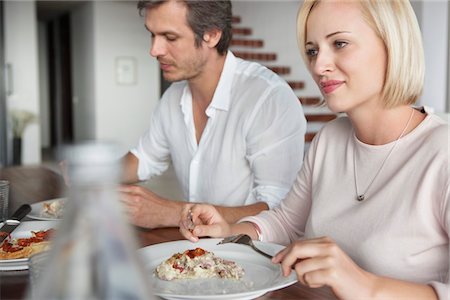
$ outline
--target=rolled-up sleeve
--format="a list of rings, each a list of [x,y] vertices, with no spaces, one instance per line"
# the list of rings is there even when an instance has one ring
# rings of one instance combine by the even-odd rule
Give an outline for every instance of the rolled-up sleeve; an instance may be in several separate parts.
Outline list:
[[[430,284],[433,288],[438,296],[438,299],[442,300],[446,300],[450,299],[450,282],[445,283],[437,282],[431,282]]]
[[[264,211],[257,215],[243,218],[238,222],[252,222],[257,224],[261,230],[262,241],[277,243],[283,245],[287,245],[294,241],[303,238],[307,220],[311,209],[312,197],[311,191],[312,187],[312,181],[311,177],[312,167],[315,151],[316,141],[314,139],[306,156],[301,169],[298,173],[295,181],[286,197],[281,202],[279,206],[269,211]]]
[[[170,153],[168,143],[162,127],[162,122],[159,122],[162,116],[161,107],[161,103],[155,110],[152,116],[150,127],[140,139],[137,146],[129,151],[138,158],[138,176],[139,180],[147,180],[153,176],[162,174],[168,167],[170,162]]]

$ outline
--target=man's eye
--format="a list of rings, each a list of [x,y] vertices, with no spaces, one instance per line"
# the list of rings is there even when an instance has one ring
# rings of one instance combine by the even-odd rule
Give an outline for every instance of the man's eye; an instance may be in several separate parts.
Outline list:
[[[175,36],[171,36],[170,35],[166,36],[166,39],[169,41],[175,41],[177,38]]]
[[[318,51],[317,49],[311,48],[312,49],[307,49],[306,51],[306,55],[310,57],[318,56],[317,55]]]
[[[335,43],[335,47],[339,49],[342,48],[343,48],[349,43],[342,41],[336,41]]]

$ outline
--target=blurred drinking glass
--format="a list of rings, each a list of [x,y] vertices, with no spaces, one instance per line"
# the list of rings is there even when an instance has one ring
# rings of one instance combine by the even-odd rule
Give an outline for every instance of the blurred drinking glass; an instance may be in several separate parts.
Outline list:
[[[46,250],[45,252],[41,252],[33,255],[29,258],[29,274],[30,282],[31,294],[33,294],[35,289],[36,289],[38,280],[46,272],[48,267],[47,268],[48,263],[47,263],[49,256],[49,254]]]
[[[9,185],[10,187],[9,181],[5,180],[0,180],[0,222],[4,222],[8,219],[8,215],[9,195]]]

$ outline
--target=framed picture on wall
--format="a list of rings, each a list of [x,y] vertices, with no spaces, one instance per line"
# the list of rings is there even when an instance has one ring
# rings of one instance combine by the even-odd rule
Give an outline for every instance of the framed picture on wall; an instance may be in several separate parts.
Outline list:
[[[136,59],[133,57],[117,57],[115,63],[116,79],[116,83],[119,85],[135,85],[137,82],[137,66]]]

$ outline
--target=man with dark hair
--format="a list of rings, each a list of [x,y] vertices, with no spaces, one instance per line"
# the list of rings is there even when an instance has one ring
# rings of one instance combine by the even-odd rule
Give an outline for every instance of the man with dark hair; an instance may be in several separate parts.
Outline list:
[[[169,0],[165,1],[140,1],[138,5],[141,15],[145,16],[145,25],[152,37],[150,54],[158,59],[164,78],[172,83],[163,96],[152,117],[150,128],[141,138],[137,146],[124,157],[125,182],[146,180],[165,171],[172,162],[186,201],[165,199],[140,186],[126,185],[121,188],[123,201],[132,220],[136,225],[151,228],[178,225],[182,208],[190,203],[203,202],[214,204],[229,222],[234,222],[245,216],[253,215],[279,204],[289,190],[302,163],[306,123],[301,106],[297,98],[285,81],[263,66],[237,58],[228,49],[232,37],[231,26],[232,13],[230,1],[191,1]]]

